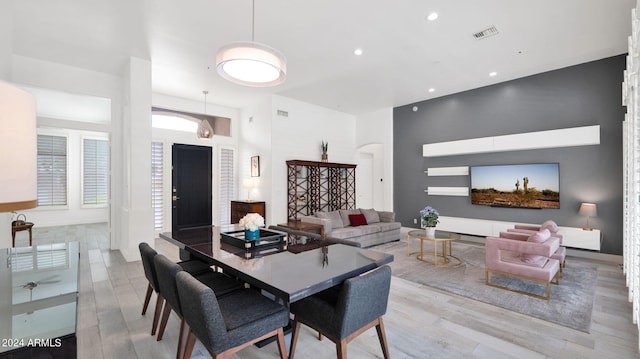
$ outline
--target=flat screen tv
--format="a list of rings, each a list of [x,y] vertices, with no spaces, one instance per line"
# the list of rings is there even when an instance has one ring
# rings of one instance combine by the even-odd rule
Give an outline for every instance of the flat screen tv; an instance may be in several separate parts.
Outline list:
[[[544,163],[538,164],[498,165],[476,166],[470,166],[471,190],[471,198],[472,204],[485,205],[496,207],[525,208],[533,208],[538,209],[547,208],[556,209],[560,208],[559,184],[559,163]]]

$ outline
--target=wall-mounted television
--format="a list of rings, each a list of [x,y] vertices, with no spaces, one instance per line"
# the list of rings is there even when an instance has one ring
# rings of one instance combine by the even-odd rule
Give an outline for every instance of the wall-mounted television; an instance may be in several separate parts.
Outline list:
[[[560,208],[559,181],[559,163],[543,163],[537,164],[497,165],[475,166],[470,166],[471,196],[472,204],[514,208],[556,209]]]

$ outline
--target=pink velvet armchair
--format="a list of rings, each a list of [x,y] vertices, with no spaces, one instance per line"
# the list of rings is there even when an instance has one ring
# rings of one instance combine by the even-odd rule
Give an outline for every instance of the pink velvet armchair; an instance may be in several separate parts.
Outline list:
[[[559,272],[560,262],[550,257],[559,249],[559,238],[550,236],[549,232],[537,234],[530,236],[526,240],[492,237],[486,237],[485,248],[486,253],[485,264],[485,284],[491,286],[516,292],[547,300],[550,298],[550,284],[559,284]],[[490,273],[495,273],[538,282],[546,284],[546,292],[544,296],[505,287],[490,282]],[[500,232],[501,236],[510,236],[509,232]]]
[[[555,222],[551,220],[547,220],[541,225],[515,225],[513,229],[508,229],[508,232],[518,233],[525,234],[528,236],[532,235],[541,230],[548,229],[550,233],[551,237],[558,237],[560,245],[562,245],[563,236],[558,232],[559,228]],[[560,263],[560,276],[562,277],[563,272],[566,265],[566,248],[564,247],[560,246],[556,252],[552,256],[552,258],[557,259]],[[518,239],[522,240],[522,237],[517,238],[509,237],[504,237],[507,238]]]

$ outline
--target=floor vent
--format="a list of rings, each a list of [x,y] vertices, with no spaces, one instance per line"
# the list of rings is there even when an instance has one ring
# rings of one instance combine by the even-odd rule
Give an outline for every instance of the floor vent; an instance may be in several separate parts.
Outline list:
[[[288,112],[283,110],[277,110],[277,115],[280,116],[284,117],[288,117]]]
[[[493,36],[498,34],[499,32],[495,26],[492,26],[479,32],[473,34],[473,37],[478,40]]]

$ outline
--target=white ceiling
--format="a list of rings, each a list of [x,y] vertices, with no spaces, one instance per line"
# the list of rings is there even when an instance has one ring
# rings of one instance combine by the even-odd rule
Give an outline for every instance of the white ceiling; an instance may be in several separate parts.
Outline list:
[[[353,114],[367,113],[384,107],[397,106],[624,53],[631,30],[631,9],[635,4],[635,0],[456,0],[303,0],[255,0],[255,40],[279,49],[288,58],[288,78],[284,84],[273,88],[249,88],[226,82],[215,72],[215,56],[218,48],[232,41],[251,40],[251,0],[13,0],[13,53],[112,74],[120,75],[130,55],[151,60],[154,92],[203,101],[202,90],[209,90],[208,100],[217,104],[239,108],[248,106],[266,94],[277,94]],[[472,34],[493,25],[500,31],[498,35],[481,40],[473,39]],[[437,21],[427,21],[425,16],[434,11],[440,13]],[[358,57],[352,53],[357,46],[365,53]],[[494,78],[487,75],[492,71],[499,73]]]

